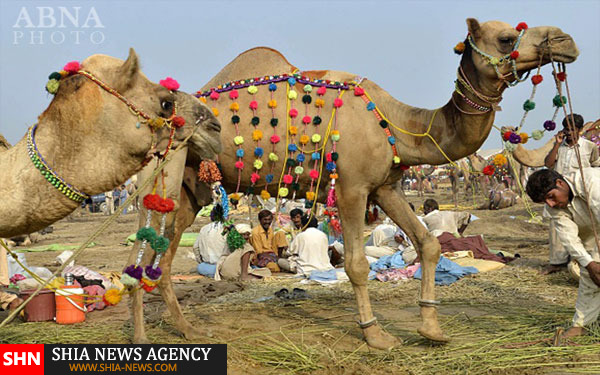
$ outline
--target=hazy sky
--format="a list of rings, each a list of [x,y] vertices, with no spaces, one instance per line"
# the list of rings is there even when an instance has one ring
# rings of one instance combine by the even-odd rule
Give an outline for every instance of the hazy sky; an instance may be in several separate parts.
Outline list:
[[[348,71],[375,81],[399,100],[416,107],[433,108],[445,105],[451,94],[459,60],[451,48],[467,34],[465,18],[474,17],[480,21],[499,20],[515,25],[523,20],[531,27],[545,25],[557,26],[572,36],[580,49],[580,58],[568,67],[569,81],[575,112],[581,113],[586,120],[600,119],[600,1],[324,1],[79,1],[20,1],[0,0],[0,131],[13,145],[23,136],[27,128],[47,106],[51,99],[44,89],[48,75],[72,60],[82,60],[95,52],[125,58],[129,47],[134,47],[141,58],[143,71],[154,82],[171,75],[180,82],[184,91],[194,92],[241,52],[256,46],[270,46],[282,52],[290,62],[302,70],[329,69]],[[553,115],[551,101],[556,92],[550,79],[551,68],[546,65],[542,73],[547,79],[540,85],[535,100],[537,106],[528,117],[524,130],[530,133]],[[504,92],[503,111],[496,114],[496,125],[517,125],[523,113],[522,104],[530,95],[532,86],[528,81]],[[499,135],[494,131],[482,148],[500,148]],[[68,11],[61,23],[61,5]],[[542,140],[527,146],[541,147]],[[80,8],[76,19],[76,7]]]

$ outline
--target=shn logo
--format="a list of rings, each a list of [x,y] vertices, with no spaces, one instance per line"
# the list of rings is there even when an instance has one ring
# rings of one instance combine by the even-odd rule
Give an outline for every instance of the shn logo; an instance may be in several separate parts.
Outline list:
[[[3,356],[4,361],[3,364],[5,366],[13,366],[26,365],[28,366],[37,365],[39,366],[41,362],[40,359],[40,352],[5,352]]]
[[[80,44],[88,41],[93,44],[102,44],[105,40],[105,34],[100,30],[96,30],[105,28],[94,6],[87,10],[80,7],[51,7],[45,6],[30,9],[26,7],[21,8],[13,26],[13,44],[17,45],[19,44],[42,45],[48,43],[57,45],[69,42],[76,44]]]

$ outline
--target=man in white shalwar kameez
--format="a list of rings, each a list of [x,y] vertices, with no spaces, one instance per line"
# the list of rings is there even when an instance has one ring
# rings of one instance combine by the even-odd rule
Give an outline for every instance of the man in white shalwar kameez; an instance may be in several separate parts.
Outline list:
[[[304,276],[310,276],[311,271],[327,271],[334,268],[331,264],[328,252],[329,245],[327,236],[317,228],[318,224],[316,218],[312,217],[309,221],[309,215],[302,216],[302,226],[307,228],[303,232],[297,235],[286,251],[289,255],[286,259],[280,258],[278,261],[279,266],[284,270]]]
[[[563,126],[563,130],[557,133],[553,147],[544,160],[545,166],[552,169],[566,177],[572,176],[579,168],[578,162],[575,149],[576,143],[579,150],[583,168],[594,167],[600,167],[600,154],[598,146],[589,140],[580,137],[581,130],[583,129],[584,123],[583,117],[577,114],[573,114],[574,125],[577,132],[574,136],[571,136],[566,118],[562,122]],[[547,274],[559,271],[569,263],[569,254],[562,246],[558,238],[554,221],[545,207],[542,215],[550,220],[549,231],[549,265],[541,272]]]
[[[578,293],[572,327],[565,332],[561,337],[572,337],[587,333],[585,327],[596,321],[600,313],[600,259],[598,247],[592,226],[594,221],[597,230],[600,230],[600,168],[585,168],[569,177],[561,175],[555,171],[547,169],[537,171],[528,178],[527,192],[533,201],[538,203],[545,202],[550,216],[555,222],[555,230],[562,245],[567,251],[570,257],[578,262],[580,266],[580,276]],[[582,174],[585,178],[587,194],[583,186]]]

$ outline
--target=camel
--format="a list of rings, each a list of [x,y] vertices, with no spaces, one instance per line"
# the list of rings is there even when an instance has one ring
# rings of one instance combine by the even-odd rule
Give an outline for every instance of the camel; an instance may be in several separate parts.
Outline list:
[[[174,131],[175,142],[180,142],[193,132],[206,140],[204,146],[214,152],[220,152],[219,125],[211,111],[191,95],[172,91],[147,79],[139,69],[139,58],[132,48],[125,62],[113,57],[102,55],[94,55],[84,60],[80,68],[90,73],[123,96],[130,104],[123,102],[86,76],[76,73],[61,79],[59,89],[47,109],[39,116],[35,137],[35,144],[48,166],[68,183],[86,195],[98,194],[121,184],[142,168],[144,163],[158,150],[165,150],[169,141],[171,130],[165,126],[153,132],[150,127],[140,123],[141,119],[132,113],[134,106],[151,119],[168,118],[175,112],[186,120],[186,125]],[[0,238],[35,232],[64,217],[80,206],[81,196],[69,195],[68,188],[61,191],[50,183],[51,178],[42,176],[42,168],[38,170],[28,155],[28,137],[26,136],[14,146],[0,153],[0,169],[2,173],[0,184]]]
[[[337,206],[342,223],[345,248],[345,268],[353,287],[358,304],[359,324],[368,345],[374,348],[387,349],[399,344],[398,339],[382,330],[373,313],[367,290],[368,265],[363,248],[364,211],[368,200],[376,202],[393,221],[406,232],[418,249],[422,261],[423,275],[419,301],[422,324],[417,332],[436,343],[449,341],[438,323],[434,284],[435,268],[440,256],[440,245],[436,238],[428,233],[412,212],[404,196],[395,185],[409,166],[425,164],[437,165],[449,162],[429,137],[407,136],[391,125],[388,129],[394,137],[400,163],[396,163],[388,134],[380,127],[381,123],[368,108],[358,89],[343,96],[343,104],[336,113],[340,138],[337,144],[339,178],[336,182]],[[369,94],[376,106],[395,126],[414,133],[429,133],[448,157],[453,161],[474,153],[488,136],[495,118],[494,109],[508,83],[537,66],[541,59],[544,64],[549,62],[548,47],[556,60],[567,63],[574,62],[579,52],[572,38],[555,27],[528,28],[521,37],[514,74],[507,65],[499,65],[497,70],[467,42],[460,64],[461,77],[470,82],[468,89],[460,86],[465,98],[455,91],[447,104],[435,110],[416,108],[398,101],[373,82],[364,79],[359,86]],[[207,104],[220,113],[223,129],[224,151],[219,155],[225,188],[230,192],[236,191],[238,175],[234,165],[237,147],[232,140],[236,134],[230,107],[234,101],[240,105],[240,134],[246,140],[244,162],[246,166],[241,173],[241,191],[246,191],[251,185],[252,164],[254,160],[251,119],[255,115],[260,121],[255,127],[266,135],[258,145],[279,155],[279,161],[274,164],[274,174],[279,177],[284,161],[285,141],[272,146],[268,139],[274,131],[285,140],[286,134],[287,104],[286,89],[292,88],[299,93],[297,101],[291,104],[302,114],[307,107],[313,117],[316,111],[314,103],[310,105],[301,103],[303,84],[283,81],[276,85],[276,91],[271,92],[263,84],[253,96],[240,87],[239,97],[231,101],[227,90],[214,100],[207,98]],[[172,243],[159,263],[163,273],[159,288],[177,327],[187,338],[202,337],[206,334],[186,320],[177,301],[169,275],[171,264],[182,232],[193,223],[198,209],[211,201],[210,189],[206,184],[197,182],[197,158],[190,152],[167,166],[169,177],[166,181],[169,197],[178,201],[178,209],[167,216],[166,235]],[[277,51],[262,47],[243,52],[226,66],[198,92],[208,94],[228,82],[295,72],[296,68]],[[476,19],[468,18],[468,31],[479,51],[496,56],[510,54],[520,32],[503,22],[493,21],[480,24]],[[133,295],[134,343],[149,342],[145,333],[142,303],[143,291],[139,290]],[[327,70],[301,71],[302,77],[350,83],[357,76],[349,73]],[[297,197],[304,197],[310,182],[306,169],[300,177]],[[329,112],[332,108],[339,90],[328,90],[323,97]],[[267,158],[254,192],[264,188],[264,179],[270,164]],[[327,183],[320,184],[318,201],[325,202]],[[266,188],[271,195],[277,194],[277,179]],[[154,254],[146,251],[141,266],[150,263]],[[132,250],[130,264],[134,261],[140,245],[138,241]],[[267,107],[271,94],[279,104],[273,109]],[[272,117],[279,118],[279,125],[273,129],[269,123]],[[259,105],[254,114],[248,107],[254,99]],[[140,209],[140,226],[144,225],[146,210]],[[325,126],[330,117],[322,113]],[[297,120],[300,135],[303,126]],[[485,101],[474,95],[470,90],[479,94]],[[149,172],[143,170],[140,179]]]
[[[432,174],[435,170],[435,166],[418,166],[416,167],[411,167],[410,172],[409,179],[417,179],[417,188],[419,197],[424,197],[423,186],[423,179]]]

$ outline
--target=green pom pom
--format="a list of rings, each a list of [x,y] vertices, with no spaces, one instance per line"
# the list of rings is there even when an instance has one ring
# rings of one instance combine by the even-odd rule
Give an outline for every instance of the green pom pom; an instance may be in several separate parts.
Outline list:
[[[59,81],[55,79],[50,79],[47,83],[45,88],[49,93],[54,95],[58,91],[59,85]]]
[[[54,79],[55,80],[59,81],[62,77],[59,72],[54,72],[50,74],[48,78],[50,80]]]
[[[240,117],[237,115],[233,115],[231,119],[232,123],[236,124],[240,122]]]
[[[125,273],[122,273],[121,277],[120,278],[121,283],[127,287],[132,288],[138,285],[140,281],[132,277]]]
[[[553,99],[553,105],[556,107],[561,107],[568,102],[565,96],[556,95]]]
[[[523,105],[523,109],[526,111],[529,111],[534,109],[535,107],[535,102],[528,100],[526,100]]]
[[[157,234],[154,228],[150,227],[144,227],[140,229],[139,229],[136,235],[137,240],[141,241],[145,240],[151,243],[156,239],[157,235]]]
[[[339,157],[338,153],[336,152],[332,152],[331,155],[331,157],[333,161],[337,161]]]
[[[170,240],[162,236],[158,236],[152,244],[152,248],[154,249],[156,253],[165,253],[169,246]]]
[[[540,130],[534,130],[532,133],[532,138],[535,140],[540,140],[543,136],[543,132]]]
[[[314,125],[318,125],[322,123],[322,120],[320,116],[314,116],[312,121]]]
[[[245,240],[241,234],[234,228],[232,228],[228,233],[226,238],[227,244],[231,251],[234,251],[243,247],[246,241]]]
[[[252,116],[251,123],[253,126],[257,126],[260,122],[260,118],[256,116],[254,116],[253,118]]]
[[[270,124],[272,127],[276,127],[278,124],[278,120],[277,118],[273,118],[270,120]]]

